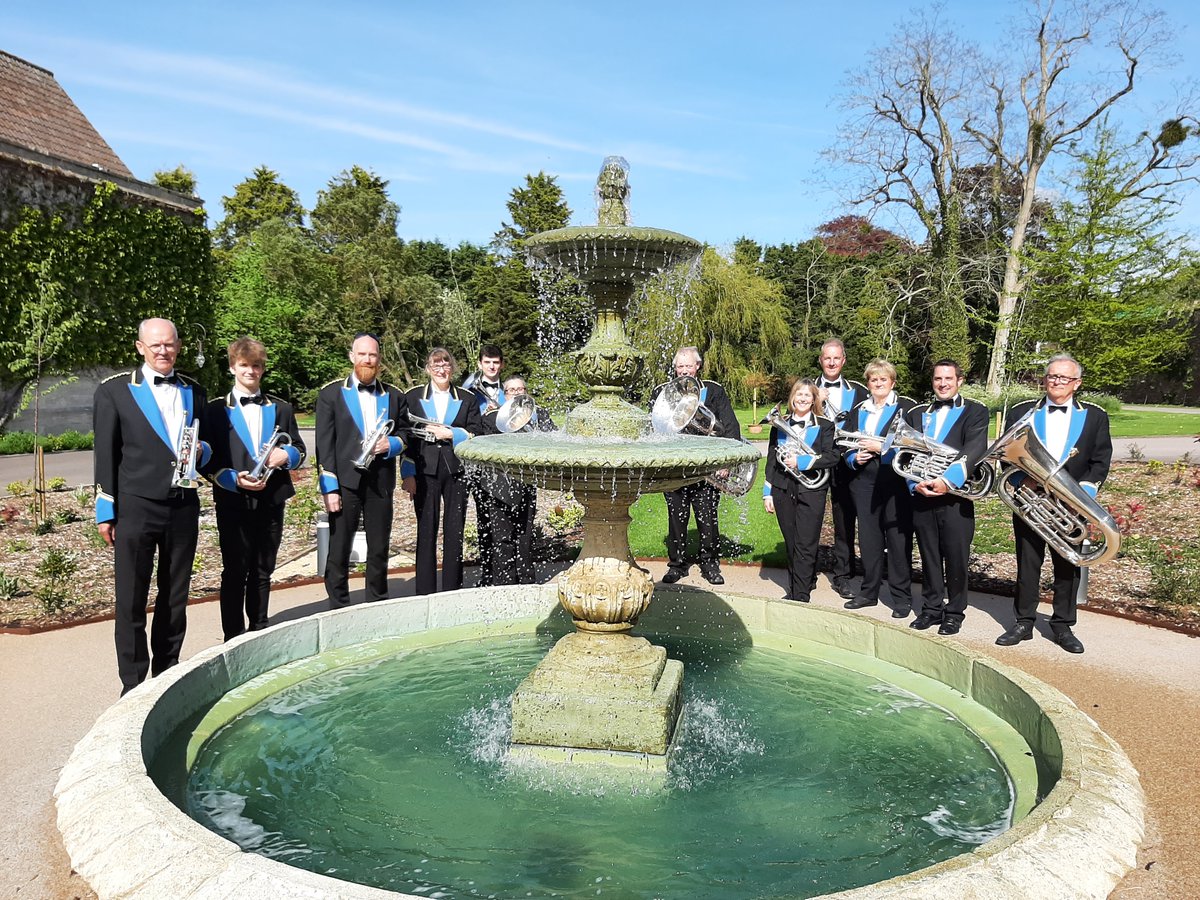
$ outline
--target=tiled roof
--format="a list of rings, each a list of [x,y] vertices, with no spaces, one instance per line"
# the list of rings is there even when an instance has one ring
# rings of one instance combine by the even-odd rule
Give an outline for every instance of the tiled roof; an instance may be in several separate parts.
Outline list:
[[[93,168],[98,167],[106,172],[133,178],[132,173],[105,141],[57,82],[51,72],[0,50],[0,141],[26,148]]]

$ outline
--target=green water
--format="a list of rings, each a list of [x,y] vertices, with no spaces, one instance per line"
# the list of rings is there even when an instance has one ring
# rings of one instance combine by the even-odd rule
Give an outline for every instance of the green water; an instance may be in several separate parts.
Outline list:
[[[522,635],[426,648],[328,672],[283,690],[226,725],[201,748],[187,785],[188,813],[247,850],[335,877],[428,897],[805,897],[879,881],[963,853],[1009,827],[1014,793],[1004,770],[981,740],[943,709],[873,677],[795,655],[692,641],[660,641],[685,664],[685,705],[680,743],[665,785],[601,779],[506,763],[507,702],[514,688],[549,648],[550,639]]]

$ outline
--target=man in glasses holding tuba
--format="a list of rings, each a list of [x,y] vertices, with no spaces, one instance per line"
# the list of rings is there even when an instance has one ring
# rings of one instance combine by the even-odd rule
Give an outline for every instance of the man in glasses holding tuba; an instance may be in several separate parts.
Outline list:
[[[1082,366],[1068,353],[1052,356],[1047,364],[1043,381],[1045,396],[1038,400],[1018,404],[1009,412],[1008,421],[1015,422],[1032,413],[1030,423],[1051,457],[1062,465],[1062,469],[1093,499],[1106,478],[1111,464],[1112,450],[1108,415],[1101,407],[1074,399],[1083,375]],[[1040,589],[1040,574],[1048,543],[1019,516],[1013,515],[1017,570],[1014,626],[995,640],[998,645],[1011,646],[1032,638]],[[1071,630],[1076,622],[1076,599],[1080,583],[1080,568],[1050,547],[1053,572],[1053,612],[1050,622],[1052,640],[1069,653],[1084,653],[1084,646]],[[1020,473],[1002,473],[1007,478],[1022,477]]]
[[[720,543],[717,515],[720,491],[706,480],[665,493],[668,516],[667,546],[669,563],[662,581],[668,584],[677,582],[687,574],[689,566],[687,559],[687,528],[690,515],[694,511],[700,540],[698,559],[701,576],[710,584],[719,585],[725,583],[720,571],[719,547]],[[702,380],[700,403],[711,411],[717,424],[716,436],[737,440],[741,439],[740,426],[727,393],[721,385],[713,381]],[[697,347],[681,347],[674,356],[673,365],[676,378],[689,376],[697,379],[703,362]],[[655,389],[650,398],[652,406],[665,384]]]
[[[329,550],[324,577],[331,609],[349,605],[348,572],[353,539],[361,515],[367,542],[365,597],[369,603],[387,598],[387,573],[397,461],[406,446],[398,433],[408,425],[408,400],[403,392],[378,378],[381,360],[379,338],[367,333],[356,334],[348,355],[354,370],[345,378],[334,380],[319,390],[316,407],[316,436],[319,488],[329,520]],[[410,463],[402,471],[403,489],[411,495],[417,490]]]
[[[267,628],[270,584],[282,538],[286,500],[296,494],[290,473],[302,464],[306,451],[291,404],[263,393],[260,386],[266,368],[267,350],[261,342],[245,336],[228,344],[229,371],[235,381],[229,393],[210,402],[206,410],[206,426],[213,445],[212,481],[222,565],[220,607],[224,640],[229,640],[249,630],[255,631]]]

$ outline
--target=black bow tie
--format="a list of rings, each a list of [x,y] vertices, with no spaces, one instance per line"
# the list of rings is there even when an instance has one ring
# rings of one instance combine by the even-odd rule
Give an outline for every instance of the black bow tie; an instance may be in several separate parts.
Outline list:
[[[239,401],[242,406],[249,404],[265,405],[266,401],[264,396],[261,394],[256,394],[251,396],[240,396]]]
[[[822,380],[820,387],[827,388],[841,388],[841,381],[832,381]]]
[[[949,408],[955,405],[955,399],[950,399],[948,400],[937,400],[931,403],[930,410],[935,412],[943,408]]]
[[[175,385],[179,384],[179,378],[177,374],[173,373],[165,376],[154,376],[154,385],[168,384]]]
[[[1047,406],[1047,409],[1051,412],[1067,412],[1068,407],[1064,405],[1054,405],[1052,404]]]
[[[370,384],[365,384],[360,382],[358,385],[358,390],[364,392],[374,395],[378,393],[378,388],[377,383],[373,382]]]
[[[482,387],[488,390],[493,391],[497,391],[500,386],[499,382],[491,382],[481,379],[480,383]]]

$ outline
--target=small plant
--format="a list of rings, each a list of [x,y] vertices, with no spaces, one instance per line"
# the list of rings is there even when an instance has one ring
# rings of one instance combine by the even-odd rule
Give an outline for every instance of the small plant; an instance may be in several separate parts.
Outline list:
[[[33,490],[32,482],[27,479],[22,481],[16,481],[8,483],[7,488],[8,493],[14,497],[25,497],[30,495]]]
[[[94,489],[86,486],[81,486],[74,491],[72,495],[77,504],[81,510],[86,510],[91,508],[94,503]]]
[[[93,548],[99,550],[107,549],[108,545],[97,529],[93,527],[84,529],[89,545]]]
[[[1145,508],[1144,504],[1138,501],[1130,501],[1123,509],[1116,506],[1108,506],[1107,510],[1113,518],[1121,534],[1127,536],[1133,533],[1136,526],[1140,525],[1142,520],[1142,514]]]
[[[65,489],[67,483],[65,478],[60,476],[56,476],[47,479],[46,486],[49,491],[54,491],[56,492]]]
[[[574,498],[572,492],[566,492],[558,504],[547,513],[546,518],[547,525],[555,534],[560,536],[573,531],[578,527],[584,517],[584,509]]]
[[[77,512],[71,509],[62,509],[52,514],[51,519],[55,525],[60,526],[80,521],[81,517]]]
[[[1180,545],[1162,544],[1158,546],[1147,561],[1151,576],[1151,596],[1161,603],[1177,606],[1200,606],[1200,546],[1185,543]]]
[[[311,535],[316,523],[317,516],[323,509],[319,494],[315,485],[311,480],[307,479],[295,484],[296,493],[287,504],[285,511],[285,523],[289,528],[304,529]]]
[[[1186,452],[1174,461],[1171,466],[1171,470],[1173,474],[1172,484],[1178,485],[1182,484],[1185,477],[1189,474],[1191,467],[1190,453]]]
[[[33,529],[35,535],[42,536],[55,532],[55,522],[51,519],[48,518],[38,522]]]
[[[24,553],[30,551],[32,547],[31,543],[27,540],[20,538],[14,538],[8,542],[7,548],[14,553]]]
[[[0,523],[7,525],[11,525],[18,517],[20,513],[19,507],[13,504],[8,504],[0,508]]]
[[[0,602],[10,601],[16,598],[20,593],[21,587],[19,578],[15,576],[10,576],[2,570],[0,570]]]
[[[60,612],[69,605],[70,599],[67,592],[71,579],[78,570],[78,564],[74,556],[69,552],[57,548],[47,551],[38,564],[35,571],[41,582],[34,593],[46,615]]]
[[[463,554],[464,558],[478,560],[479,553],[478,534],[478,528],[476,522],[469,522],[464,525]]]
[[[1152,474],[1156,474],[1165,468],[1165,463],[1160,460],[1155,459],[1151,459],[1146,462],[1147,470]]]

